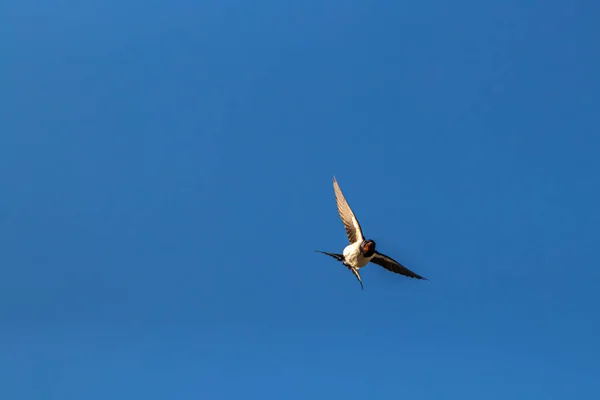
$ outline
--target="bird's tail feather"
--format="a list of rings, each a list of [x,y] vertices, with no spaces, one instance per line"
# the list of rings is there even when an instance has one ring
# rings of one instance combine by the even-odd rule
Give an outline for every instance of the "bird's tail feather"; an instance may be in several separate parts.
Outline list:
[[[353,268],[344,263],[344,256],[341,254],[335,253],[331,253],[318,250],[315,250],[315,252],[318,252],[332,257],[338,260],[339,261],[343,262],[346,267],[351,270],[358,280],[360,284],[362,289],[364,290],[363,284],[359,273],[358,269]]]
[[[325,254],[334,258],[338,260],[338,261],[342,261],[344,260],[344,256],[342,254],[326,252],[318,250],[315,250],[315,252],[319,252],[320,253]]]

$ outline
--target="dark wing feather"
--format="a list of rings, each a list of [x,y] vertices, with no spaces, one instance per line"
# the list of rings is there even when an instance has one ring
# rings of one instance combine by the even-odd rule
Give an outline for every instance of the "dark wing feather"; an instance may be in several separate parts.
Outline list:
[[[374,256],[371,260],[371,262],[381,266],[386,269],[392,272],[404,275],[408,277],[427,280],[427,279],[411,271],[393,259],[381,253],[375,252]]]
[[[334,176],[333,183],[337,207],[340,217],[344,225],[350,243],[354,243],[358,241],[363,241],[363,237],[362,230],[358,221],[346,200]]]

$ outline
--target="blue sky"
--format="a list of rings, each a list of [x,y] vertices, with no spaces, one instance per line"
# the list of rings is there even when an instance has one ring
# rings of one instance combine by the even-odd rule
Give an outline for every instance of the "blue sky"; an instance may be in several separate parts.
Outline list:
[[[600,167],[600,101],[599,2],[587,1],[305,1],[301,2],[261,1],[89,2],[28,0],[0,5],[0,183],[0,355],[0,397],[8,399],[236,399],[240,398],[455,399],[597,399],[600,349],[599,285]],[[373,265],[362,270],[364,292],[347,269],[313,249],[341,252],[347,240],[336,211],[331,182],[334,173],[368,236],[376,240],[380,249],[431,281],[410,280]]]

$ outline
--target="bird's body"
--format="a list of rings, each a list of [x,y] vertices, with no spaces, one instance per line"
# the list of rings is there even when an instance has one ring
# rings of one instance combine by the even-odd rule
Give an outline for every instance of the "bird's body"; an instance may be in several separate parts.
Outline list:
[[[330,256],[342,262],[345,266],[351,270],[363,287],[361,278],[359,273],[359,269],[363,268],[370,262],[377,264],[393,272],[417,279],[427,279],[409,270],[396,261],[389,257],[376,251],[376,243],[372,240],[366,240],[363,235],[362,229],[357,219],[348,204],[334,176],[333,181],[334,191],[339,215],[345,227],[350,244],[345,247],[342,254],[325,252],[317,250],[319,252]]]
[[[348,245],[344,248],[343,253],[344,259],[346,263],[355,268],[359,269],[367,265],[371,260],[374,256],[367,257],[361,253],[360,248],[361,242],[356,242]]]

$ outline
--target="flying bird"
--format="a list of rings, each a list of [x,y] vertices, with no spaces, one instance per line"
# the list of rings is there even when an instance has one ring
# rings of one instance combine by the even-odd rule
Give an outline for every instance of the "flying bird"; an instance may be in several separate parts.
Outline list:
[[[345,247],[342,254],[328,252],[317,250],[315,251],[332,257],[343,263],[357,278],[362,288],[364,289],[362,281],[359,273],[359,269],[365,266],[370,262],[374,263],[392,272],[418,279],[427,279],[411,271],[392,258],[376,251],[376,245],[375,241],[365,239],[360,225],[352,210],[347,202],[334,175],[333,180],[333,184],[338,212],[345,228],[350,244]]]

